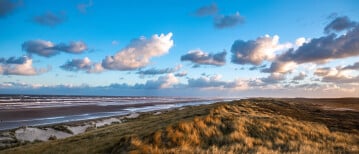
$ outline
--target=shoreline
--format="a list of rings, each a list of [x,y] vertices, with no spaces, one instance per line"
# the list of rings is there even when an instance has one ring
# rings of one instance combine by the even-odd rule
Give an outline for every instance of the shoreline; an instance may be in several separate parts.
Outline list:
[[[211,100],[189,101],[165,102],[157,102],[135,104],[103,105],[85,105],[56,107],[36,108],[3,109],[0,109],[0,132],[27,126],[37,126],[52,125],[56,124],[74,122],[86,120],[92,120],[111,117],[122,116],[133,113],[138,113],[156,111],[166,109],[172,109],[179,108],[185,106],[193,106],[205,104],[209,104],[221,101],[232,101],[230,100],[225,100],[222,99],[218,100]]]
[[[160,109],[148,111],[138,112],[131,112],[126,114],[120,115],[116,115],[105,117],[100,117],[89,119],[85,119],[73,121],[64,122],[48,124],[37,125],[31,126],[22,126],[14,128],[8,129],[0,130],[0,150],[4,149],[4,148],[16,146],[29,143],[51,141],[49,140],[63,139],[77,135],[85,133],[92,130],[98,129],[115,124],[125,123],[129,121],[134,120],[142,115],[153,115],[155,116],[167,113],[176,110],[182,110],[188,107],[207,105],[227,101],[214,101],[209,103],[207,102],[202,102],[202,104],[196,103],[198,104],[192,105],[182,106],[164,109]]]

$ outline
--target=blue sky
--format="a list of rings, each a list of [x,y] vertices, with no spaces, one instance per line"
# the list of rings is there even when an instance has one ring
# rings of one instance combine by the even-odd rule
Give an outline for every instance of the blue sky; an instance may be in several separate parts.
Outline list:
[[[308,0],[294,1],[276,0],[270,1],[262,0],[194,1],[165,0],[161,1],[121,1],[75,0],[52,1],[44,0],[33,1],[27,0],[0,0],[0,93],[107,95],[212,96],[236,96],[240,97],[261,96],[286,97],[336,97],[359,96],[359,50],[358,43],[359,19],[358,0],[340,0]]]

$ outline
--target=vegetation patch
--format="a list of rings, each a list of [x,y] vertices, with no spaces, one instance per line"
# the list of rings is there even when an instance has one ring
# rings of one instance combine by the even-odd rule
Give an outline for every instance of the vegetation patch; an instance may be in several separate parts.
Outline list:
[[[302,100],[294,99],[270,99],[262,98],[260,99],[249,99],[224,103],[219,103],[193,107],[188,107],[182,110],[175,110],[164,113],[160,115],[153,115],[152,113],[142,114],[136,119],[130,119],[126,122],[112,125],[86,132],[86,133],[64,139],[59,139],[51,141],[27,145],[1,151],[0,153],[222,153],[230,152],[235,153],[359,153],[359,144],[358,121],[353,117],[359,117],[359,112],[335,111],[322,110],[320,105],[314,104],[312,100],[303,102]],[[340,120],[340,124],[333,125]]]

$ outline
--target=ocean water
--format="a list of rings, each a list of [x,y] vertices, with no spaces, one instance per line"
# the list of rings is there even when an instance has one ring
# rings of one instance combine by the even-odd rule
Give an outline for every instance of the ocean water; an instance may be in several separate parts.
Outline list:
[[[222,101],[229,101],[234,99],[222,98],[212,98],[164,97],[128,97],[120,96],[122,97],[94,96],[52,96],[30,95],[0,95],[0,115],[5,116],[0,118],[0,130],[12,129],[23,126],[34,126],[60,123],[78,121],[115,116],[128,115],[126,114],[154,111],[168,109],[178,108],[186,106],[193,106],[212,103]],[[114,110],[104,111],[105,110],[98,111],[94,110],[87,112],[82,111],[77,113],[76,110],[80,108],[84,108],[91,106],[97,108],[103,108],[107,107],[113,108],[118,107]],[[61,114],[61,110],[66,108],[67,110],[73,108],[71,115],[68,112]],[[51,113],[47,113],[51,108],[56,110],[57,114],[53,116]],[[13,120],[12,116],[17,116],[16,120]],[[39,114],[41,112],[41,116],[31,116]],[[1,114],[5,112],[7,114]]]

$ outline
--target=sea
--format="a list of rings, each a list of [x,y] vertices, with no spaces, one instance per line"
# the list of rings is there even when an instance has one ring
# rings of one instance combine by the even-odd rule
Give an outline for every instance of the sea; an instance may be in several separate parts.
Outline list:
[[[137,113],[179,108],[187,106],[195,106],[223,101],[230,101],[239,98],[222,98],[216,97],[212,98],[206,97],[160,97],[138,96],[65,96],[43,95],[0,95],[0,130],[6,130],[26,126],[36,126],[53,124],[71,122],[117,116],[128,115],[133,113]]]

